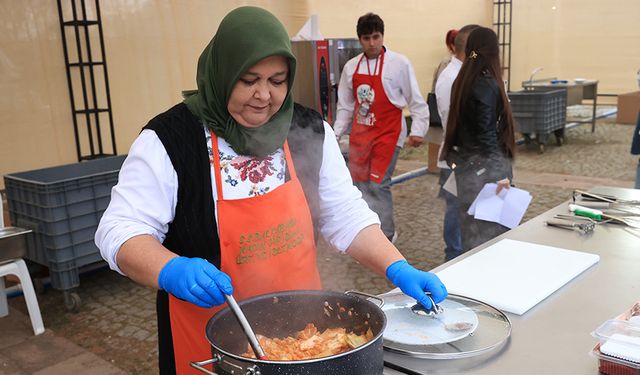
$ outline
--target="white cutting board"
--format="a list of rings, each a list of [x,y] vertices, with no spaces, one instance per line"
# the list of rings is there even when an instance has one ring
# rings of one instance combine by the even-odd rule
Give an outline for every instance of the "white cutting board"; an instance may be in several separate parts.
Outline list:
[[[581,273],[599,261],[598,255],[508,239],[504,239],[448,267],[437,273],[447,288],[449,292],[473,298],[489,304],[499,309],[519,315],[523,314]]]

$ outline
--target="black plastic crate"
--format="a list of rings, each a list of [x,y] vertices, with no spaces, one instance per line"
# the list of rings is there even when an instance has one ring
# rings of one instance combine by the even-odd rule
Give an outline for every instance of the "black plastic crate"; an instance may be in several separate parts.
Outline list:
[[[566,102],[567,104],[566,90],[560,89],[561,90],[527,91],[510,92],[509,95],[513,115],[516,122],[516,130],[524,134],[547,135],[552,132],[564,128],[566,124]]]
[[[79,286],[79,268],[102,260],[98,249],[94,243],[95,232],[100,219],[109,204],[111,189],[117,183],[119,171],[126,156],[115,156],[78,163],[4,175],[5,187],[11,220],[14,225],[34,230],[35,235],[34,246],[28,247],[26,258],[41,265],[48,267],[52,285],[56,289],[66,290]]]

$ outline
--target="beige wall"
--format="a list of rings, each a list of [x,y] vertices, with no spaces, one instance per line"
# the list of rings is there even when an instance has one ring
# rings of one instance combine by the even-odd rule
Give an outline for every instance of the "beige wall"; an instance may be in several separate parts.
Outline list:
[[[311,14],[318,14],[322,34],[326,37],[355,37],[355,24],[358,17],[368,11],[379,13],[386,23],[385,43],[389,48],[408,56],[413,64],[423,93],[430,89],[433,69],[446,54],[443,39],[448,29],[470,23],[490,25],[492,21],[492,0],[420,0],[355,2],[340,0],[215,1],[211,0],[102,0],[101,7],[118,153],[126,153],[140,129],[150,118],[181,100],[180,91],[194,88],[197,57],[214,33],[221,18],[236,6],[250,4],[267,8],[279,17],[293,36]],[[0,175],[37,168],[76,162],[75,146],[56,4],[54,0],[0,0]],[[537,66],[545,66],[544,74],[568,78],[583,77],[601,79],[601,91],[619,93],[633,90],[635,72],[640,64],[640,29],[634,22],[640,13],[640,0],[619,0],[604,2],[597,0],[545,0],[535,1],[515,0],[514,15],[512,81],[516,83],[528,78],[530,71]]]
[[[528,80],[532,69],[544,66],[544,70],[535,75],[539,78],[556,76],[563,79],[586,78],[599,79],[599,92],[617,94],[638,90],[635,75],[640,66],[640,0],[538,0],[534,1],[514,0],[513,11],[512,91],[517,89],[523,80]]]

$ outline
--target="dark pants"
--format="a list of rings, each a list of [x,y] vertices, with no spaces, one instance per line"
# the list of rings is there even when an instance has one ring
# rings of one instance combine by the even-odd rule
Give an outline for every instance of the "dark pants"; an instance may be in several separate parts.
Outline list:
[[[441,188],[439,196],[445,198],[445,208],[443,228],[443,237],[445,244],[445,261],[448,261],[462,254],[463,250],[459,217],[458,201],[456,196]],[[441,168],[440,173],[440,184],[442,187],[451,174],[451,169]]]
[[[395,228],[393,213],[393,206],[391,188],[391,178],[394,171],[401,147],[396,147],[390,163],[380,184],[371,181],[357,182],[353,184],[361,191],[363,198],[374,212],[378,215],[381,222],[381,228],[384,234],[390,239],[394,236]]]
[[[465,173],[456,174],[456,183],[458,191],[458,215],[461,231],[463,252],[468,251],[488,241],[509,230],[508,228],[498,223],[475,219],[473,216],[466,213],[479,192],[487,181],[481,176],[476,175],[473,171]]]

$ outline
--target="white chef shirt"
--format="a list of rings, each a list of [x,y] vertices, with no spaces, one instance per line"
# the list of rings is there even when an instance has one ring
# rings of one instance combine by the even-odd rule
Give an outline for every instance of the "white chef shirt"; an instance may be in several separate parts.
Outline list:
[[[148,234],[163,242],[175,214],[177,199],[178,181],[176,172],[164,147],[154,131],[144,129],[134,142],[120,171],[118,183],[112,190],[110,203],[101,220],[95,236],[95,241],[103,257],[109,264],[112,269],[122,273],[116,262],[117,253],[124,242],[137,235]],[[380,223],[377,215],[369,209],[359,190],[355,188],[331,127],[324,122],[325,134],[323,149],[323,158],[320,170],[319,189],[319,203],[320,213],[318,222],[321,234],[333,247],[342,252],[346,251],[357,234],[367,226]],[[257,185],[248,180],[242,181],[238,180],[236,184],[222,183],[225,199],[240,199],[274,190],[284,182],[284,174],[276,173]],[[218,138],[220,153],[233,156],[238,156],[223,138]],[[279,168],[279,160],[283,160],[283,152],[281,148],[272,154],[275,168]],[[217,203],[215,175],[212,170],[211,177],[214,203]],[[222,180],[228,180],[229,174],[223,171]],[[203,138],[210,132],[203,129]],[[216,209],[215,215],[217,221],[217,204],[213,204]]]
[[[446,128],[450,106],[452,89],[452,86],[462,66],[462,62],[454,56],[439,76],[436,83],[435,92],[437,102],[438,112],[440,116],[444,134],[446,135]],[[437,167],[441,168],[450,169],[445,161],[440,161],[438,157],[438,161]],[[444,136],[440,147],[438,155],[439,158],[444,144]]]
[[[428,107],[420,91],[412,65],[404,55],[385,49],[384,60],[384,66],[382,72],[382,81],[385,93],[392,104],[398,108],[403,109],[408,106],[412,117],[411,135],[421,137],[426,135],[429,125],[429,112]],[[362,53],[347,62],[344,67],[338,88],[338,98],[336,118],[334,125],[335,133],[339,136],[344,135],[351,126],[355,104],[352,80],[355,70],[362,56]],[[377,74],[381,67],[379,63],[376,69],[376,59],[368,59],[364,58],[359,67],[359,74],[369,74],[369,68],[376,70],[370,74]],[[403,147],[406,138],[407,126],[403,115],[402,118],[402,127],[397,144],[397,146]]]

